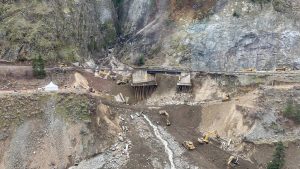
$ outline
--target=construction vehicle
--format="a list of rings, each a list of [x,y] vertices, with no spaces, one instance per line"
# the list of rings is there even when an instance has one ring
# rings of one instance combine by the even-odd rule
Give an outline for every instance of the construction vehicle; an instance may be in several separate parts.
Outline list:
[[[202,138],[198,138],[198,142],[201,144],[205,144],[204,143],[208,144],[209,143],[209,139],[212,137],[214,137],[218,139],[220,138],[220,137],[215,129],[214,131],[210,131],[204,134]]]
[[[241,71],[246,72],[256,72],[256,69],[254,68],[246,68],[248,69],[244,69]]]
[[[99,71],[99,75],[97,75],[104,79],[109,79],[107,78],[111,75],[111,71],[109,70],[108,70],[104,69],[106,70],[101,70]]]
[[[67,67],[67,64],[63,63],[62,62],[59,66],[60,69],[64,69],[63,68]]]
[[[226,94],[224,98],[223,97],[222,102],[225,102],[230,101],[230,95],[228,94]]]
[[[193,143],[192,141],[185,141],[181,144],[188,150],[194,150],[196,148]]]
[[[233,166],[239,165],[238,159],[239,161],[238,156],[231,155],[228,160],[227,165],[230,166],[235,167]]]
[[[287,71],[289,69],[286,67],[278,67],[280,68],[275,68],[275,71]]]
[[[58,73],[65,73],[66,69],[68,65],[64,63],[59,63],[59,67],[54,68],[54,70]]]
[[[162,115],[166,116],[166,125],[169,126],[171,125],[169,118],[169,115],[166,110],[161,110],[160,109],[159,114]]]
[[[127,84],[130,82],[130,78],[128,77],[124,77],[123,75],[122,79],[117,80],[116,84],[118,85],[122,85]]]

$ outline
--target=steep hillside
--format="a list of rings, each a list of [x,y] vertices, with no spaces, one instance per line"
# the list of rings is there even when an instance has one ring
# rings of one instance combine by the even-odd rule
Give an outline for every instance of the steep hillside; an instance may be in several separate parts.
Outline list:
[[[117,134],[122,130],[119,126],[119,120],[116,113],[111,113],[108,107],[102,104],[98,104],[98,99],[85,94],[69,94],[65,93],[57,94],[37,94],[2,95],[0,99],[1,106],[0,111],[0,169],[33,168],[66,168],[75,164],[87,158],[97,155],[110,147],[117,139]]]
[[[108,48],[115,48],[113,54],[128,64],[136,64],[140,58],[146,58],[146,65],[180,66],[207,71],[234,71],[253,67],[259,70],[270,70],[276,67],[286,66],[299,69],[300,62],[299,58],[300,34],[299,30],[300,8],[300,2],[296,0],[280,0],[266,1],[240,0],[155,0],[125,0],[75,1],[57,1],[2,1],[0,11],[0,58],[10,60],[23,60],[40,54],[50,62],[61,60],[69,62],[80,61],[86,61],[92,58],[97,62],[101,58],[107,56]]]
[[[69,62],[73,62],[82,59],[87,59],[92,56],[99,56],[103,55],[102,49],[105,49],[115,41],[117,34],[114,21],[115,16],[113,2],[104,0],[100,1],[63,1],[58,0],[54,1],[2,1],[0,9],[0,52],[1,58],[9,60],[22,60],[34,57],[39,54],[51,62],[62,60]]]

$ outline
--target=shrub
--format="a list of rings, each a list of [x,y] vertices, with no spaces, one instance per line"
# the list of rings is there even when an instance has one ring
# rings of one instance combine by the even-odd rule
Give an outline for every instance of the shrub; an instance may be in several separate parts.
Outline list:
[[[176,5],[177,9],[180,9],[184,7],[184,0],[176,0]]]
[[[300,105],[298,104],[292,103],[291,101],[287,103],[287,105],[284,110],[283,113],[284,116],[295,121],[295,122],[300,123]]]
[[[145,59],[144,55],[142,55],[138,58],[137,63],[138,64],[136,65],[141,66],[145,64]]]
[[[234,17],[239,18],[240,16],[240,14],[238,12],[234,11],[233,16]]]
[[[282,142],[278,142],[276,145],[275,152],[273,155],[273,157],[272,161],[268,163],[267,168],[268,169],[281,169],[283,167],[284,163],[284,146]]]
[[[38,58],[33,59],[32,64],[33,73],[34,77],[39,78],[37,79],[41,79],[45,78],[46,74],[44,67],[44,61],[41,56],[40,54],[38,57]]]
[[[141,66],[145,64],[145,58],[143,54],[141,54],[141,55],[137,57],[133,60],[133,64],[139,66]]]
[[[113,0],[113,2],[117,8],[118,7],[123,3],[123,0]]]

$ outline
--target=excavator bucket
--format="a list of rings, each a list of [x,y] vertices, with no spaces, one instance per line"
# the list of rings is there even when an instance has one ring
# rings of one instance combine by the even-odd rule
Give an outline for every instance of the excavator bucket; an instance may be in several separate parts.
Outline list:
[[[213,137],[219,139],[220,137],[215,129],[214,131],[210,131],[206,133],[200,138],[198,138],[198,142],[201,144],[205,144],[204,143],[208,144],[211,137]]]
[[[208,144],[208,141],[203,139],[204,138],[199,138],[197,139],[200,144]]]

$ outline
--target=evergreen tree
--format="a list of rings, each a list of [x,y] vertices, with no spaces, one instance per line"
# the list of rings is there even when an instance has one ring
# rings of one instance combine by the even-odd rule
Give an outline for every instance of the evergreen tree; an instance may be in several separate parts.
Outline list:
[[[284,146],[282,142],[278,142],[280,143],[277,143],[276,147],[275,152],[273,155],[273,160],[268,164],[267,169],[281,169],[283,167],[284,163]]]
[[[35,76],[36,78],[41,79],[45,78],[46,74],[44,67],[44,61],[41,56],[40,54],[38,57],[38,58],[33,59],[32,65],[33,71],[34,78]]]

